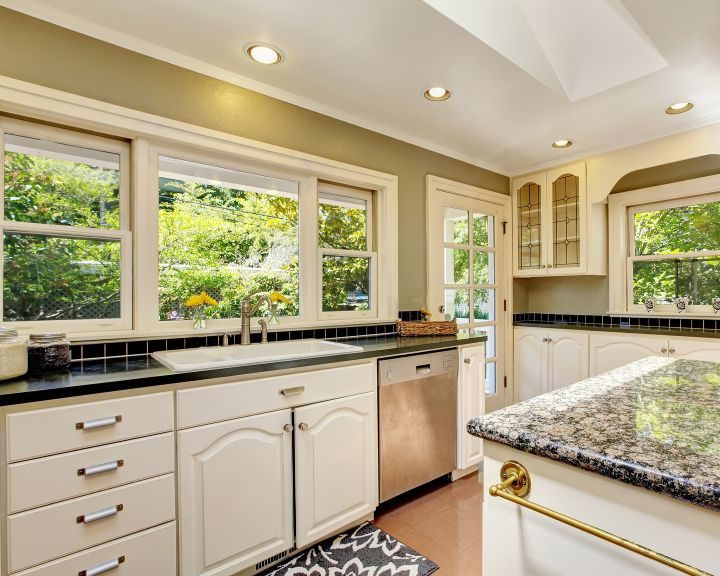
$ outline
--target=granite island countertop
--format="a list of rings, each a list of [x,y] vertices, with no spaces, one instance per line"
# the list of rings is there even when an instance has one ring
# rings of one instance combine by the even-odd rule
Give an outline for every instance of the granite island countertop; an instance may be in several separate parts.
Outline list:
[[[472,420],[467,425],[468,433],[536,455],[565,463],[630,484],[720,512],[720,363],[651,357]]]
[[[371,358],[386,357],[446,349],[487,341],[487,335],[483,331],[464,330],[453,336],[435,336],[413,337],[385,336],[343,339],[342,342],[358,346],[363,350],[326,356],[250,364],[234,367],[184,372],[174,372],[150,356],[142,355],[111,359],[74,362],[70,369],[44,374],[27,376],[12,380],[0,382],[0,406],[114,391],[136,389],[145,387],[244,375],[260,375],[270,372],[295,368],[325,365]]]

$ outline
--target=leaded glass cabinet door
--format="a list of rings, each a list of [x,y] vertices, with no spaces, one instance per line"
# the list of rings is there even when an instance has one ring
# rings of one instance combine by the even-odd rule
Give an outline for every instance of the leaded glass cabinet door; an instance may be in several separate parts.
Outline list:
[[[547,177],[547,222],[548,232],[547,257],[548,275],[564,275],[584,273],[587,268],[586,254],[588,248],[585,189],[585,164],[579,163],[548,172]]]
[[[513,205],[515,213],[514,226],[514,276],[538,276],[547,274],[547,264],[546,245],[548,233],[547,214],[546,173],[541,173],[514,179]]]

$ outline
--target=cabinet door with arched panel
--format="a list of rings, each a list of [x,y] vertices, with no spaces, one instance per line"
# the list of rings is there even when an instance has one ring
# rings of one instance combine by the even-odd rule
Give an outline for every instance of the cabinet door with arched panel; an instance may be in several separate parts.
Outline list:
[[[546,244],[548,232],[547,227],[547,214],[546,173],[539,173],[515,179],[513,183],[514,228],[513,233],[514,243],[514,254],[513,259],[515,276],[538,276],[547,274],[547,263]]]

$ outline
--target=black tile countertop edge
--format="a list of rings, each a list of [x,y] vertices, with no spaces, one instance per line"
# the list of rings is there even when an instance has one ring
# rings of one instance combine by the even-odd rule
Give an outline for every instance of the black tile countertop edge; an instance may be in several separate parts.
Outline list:
[[[463,331],[455,336],[397,337],[393,336],[355,339],[344,339],[342,342],[362,347],[362,351],[336,355],[240,366],[228,368],[177,373],[167,368],[149,356],[141,356],[74,363],[71,369],[43,375],[29,376],[0,383],[0,406],[123,390],[242,375],[257,374],[293,368],[315,366],[371,358],[401,355],[449,348],[486,341],[487,337],[484,332]]]
[[[512,326],[519,327],[578,330],[585,331],[612,332],[647,335],[658,335],[682,337],[711,338],[720,338],[720,330],[683,329],[677,328],[658,328],[633,326],[603,325],[601,326],[595,325],[553,322],[552,323],[538,322],[515,321]]]
[[[470,434],[532,454],[561,462],[660,494],[720,512],[720,363],[652,357],[468,421],[467,429]]]

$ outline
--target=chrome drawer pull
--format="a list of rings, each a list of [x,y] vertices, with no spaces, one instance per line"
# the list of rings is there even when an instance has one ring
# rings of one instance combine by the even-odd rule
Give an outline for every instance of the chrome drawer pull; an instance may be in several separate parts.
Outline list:
[[[295,387],[283,389],[280,390],[280,394],[284,396],[290,396],[302,394],[305,390],[305,386],[297,386],[299,387]]]
[[[81,422],[76,423],[76,430],[88,430],[100,428],[114,425],[122,421],[122,415],[114,416]]]
[[[125,508],[122,503],[118,505],[109,507],[89,514],[81,515],[76,518],[76,523],[89,524],[96,521],[114,516]]]
[[[120,459],[115,461],[81,468],[77,470],[77,476],[85,476],[87,477],[99,474],[116,470],[124,465],[124,460]]]
[[[106,573],[119,567],[119,565],[125,562],[125,556],[121,556],[114,560],[109,561],[97,566],[89,569],[83,570],[78,573],[78,576],[98,576],[102,574]]]

